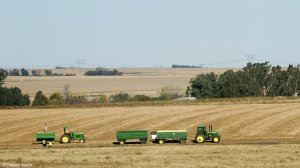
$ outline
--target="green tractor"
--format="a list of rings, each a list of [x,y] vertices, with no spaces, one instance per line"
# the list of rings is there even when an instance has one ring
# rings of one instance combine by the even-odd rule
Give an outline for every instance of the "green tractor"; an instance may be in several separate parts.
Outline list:
[[[67,132],[66,128],[67,130],[67,128],[71,128],[71,126],[64,126],[64,133],[61,137],[60,140],[61,143],[69,143],[74,140],[78,140],[80,143],[84,143],[86,141],[86,137],[85,137],[84,133],[80,132]]]
[[[219,131],[213,131],[212,127],[213,126],[209,125],[209,130],[207,131],[206,129],[206,125],[204,123],[200,123],[197,127],[197,132],[195,138],[195,142],[200,143],[204,143],[206,141],[210,141],[214,143],[219,143],[220,141],[220,136]]]

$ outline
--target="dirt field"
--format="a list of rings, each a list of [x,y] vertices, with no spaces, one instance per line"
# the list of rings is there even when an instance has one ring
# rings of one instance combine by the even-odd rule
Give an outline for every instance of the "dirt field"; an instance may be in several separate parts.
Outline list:
[[[80,167],[154,167],[200,167],[300,167],[300,104],[296,103],[268,104],[215,104],[198,105],[122,107],[69,108],[53,109],[22,109],[0,110],[1,116],[0,121],[1,125],[0,134],[4,136],[0,140],[0,166],[6,163],[26,163],[31,164],[35,167],[69,167],[70,165]],[[115,132],[120,129],[146,129],[150,130],[165,129],[187,129],[189,134],[188,144],[166,143],[162,145],[148,143],[147,145],[127,144],[123,146],[115,145]],[[63,131],[62,127],[66,124],[72,125],[75,130],[83,131],[88,137],[87,143],[83,144],[75,143],[63,145],[57,143],[50,149],[44,148],[37,144],[33,144],[35,132],[42,131],[45,121],[48,125],[48,130],[56,132],[58,139]],[[207,143],[203,144],[195,144],[190,141],[194,138],[196,126],[200,121],[213,125],[215,129],[221,132],[221,140],[220,144]]]
[[[223,72],[228,69],[222,68],[213,68],[215,69],[208,68],[182,69],[160,68],[127,68],[123,69],[117,69],[121,72],[125,72],[123,76],[116,76],[112,77],[98,76],[94,77],[88,76],[83,76],[84,72],[89,69],[57,69],[52,71],[56,73],[73,73],[78,76],[73,76],[65,77],[61,76],[51,77],[8,77],[4,86],[12,87],[13,86],[19,87],[23,92],[29,94],[32,98],[38,90],[42,90],[47,96],[55,92],[62,92],[64,85],[69,84],[72,93],[75,94],[87,95],[92,94],[100,94],[109,95],[121,92],[126,92],[132,95],[139,94],[144,94],[150,96],[157,96],[162,87],[169,85],[177,86],[184,94],[186,88],[189,84],[190,79],[201,73],[207,73],[212,71],[216,73]]]

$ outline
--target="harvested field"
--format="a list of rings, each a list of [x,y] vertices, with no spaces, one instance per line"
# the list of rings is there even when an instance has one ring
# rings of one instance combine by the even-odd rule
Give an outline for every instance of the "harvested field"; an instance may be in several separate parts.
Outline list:
[[[117,146],[113,147],[96,148],[77,148],[27,149],[22,149],[0,150],[0,167],[8,163],[21,164],[28,165],[34,167],[74,167],[78,168],[85,167],[99,167],[103,168],[120,167],[128,168],[137,167],[149,168],[156,167],[166,167],[179,168],[183,167],[188,168],[211,167],[223,167],[227,168],[236,167],[256,167],[260,168],[264,167],[277,168],[298,168],[300,165],[300,144],[281,144],[279,145],[193,145],[182,145],[172,146],[168,145],[160,146],[127,146],[121,147]]]
[[[183,92],[185,92],[186,88],[189,84],[190,79],[201,73],[210,73],[208,72],[222,73],[228,69],[222,68],[205,68],[183,69],[159,68],[127,68],[118,70],[125,73],[123,76],[82,76],[87,69],[56,69],[52,71],[55,73],[73,73],[78,76],[61,76],[47,77],[43,76],[35,77],[30,76],[26,77],[8,77],[6,80],[5,86],[12,87],[19,87],[23,92],[29,94],[32,98],[38,90],[42,90],[47,96],[55,92],[62,92],[64,85],[69,84],[72,94],[90,95],[89,94],[97,95],[101,94],[108,95],[114,94],[120,92],[126,92],[133,95],[138,94],[144,94],[150,96],[157,96],[162,87],[169,85],[177,86]]]
[[[0,167],[7,167],[6,163],[13,164],[27,164],[33,167],[149,167],[267,167],[300,167],[300,103],[254,104],[232,103],[226,104],[210,103],[197,105],[179,105],[157,106],[123,107],[64,108],[46,109],[1,109],[0,134],[4,136],[0,140]],[[163,129],[188,129],[188,144],[168,143],[161,145],[149,143],[145,145],[130,142],[123,146],[115,145],[115,132],[120,129],[146,129],[150,130]],[[83,131],[89,138],[86,144],[74,143],[64,145],[56,143],[49,149],[34,143],[35,132],[42,131],[45,121],[49,125],[47,130],[57,132],[57,139],[63,132],[62,127],[66,124],[72,125],[75,130]],[[213,125],[215,129],[221,132],[221,144],[213,144],[208,142],[204,144],[196,144],[191,142],[195,135],[196,125],[200,122]]]
[[[300,143],[300,104],[296,103],[272,104],[233,104],[215,104],[168,106],[115,107],[76,108],[46,109],[23,109],[1,110],[1,116],[0,121],[1,125],[0,134],[6,136],[0,139],[0,146],[19,144],[32,144],[34,141],[34,136],[35,132],[43,130],[44,123],[48,123],[48,129],[58,133],[62,133],[62,127],[66,124],[73,125],[75,129],[85,132],[89,139],[89,143],[96,144],[102,143],[111,144],[115,139],[115,131],[121,129],[146,129],[150,130],[163,129],[187,129],[189,134],[189,138],[194,138],[196,126],[199,122],[204,122],[213,125],[215,129],[220,131],[222,136],[222,143],[226,144],[231,143],[237,144],[250,143]]]

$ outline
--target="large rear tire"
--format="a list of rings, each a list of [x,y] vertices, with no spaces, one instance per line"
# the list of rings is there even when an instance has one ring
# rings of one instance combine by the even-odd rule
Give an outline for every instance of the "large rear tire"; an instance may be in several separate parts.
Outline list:
[[[68,134],[64,134],[61,138],[61,143],[70,143],[71,141],[71,139],[69,135]]]
[[[204,143],[205,141],[205,136],[203,135],[197,135],[195,139],[196,142],[199,143]]]

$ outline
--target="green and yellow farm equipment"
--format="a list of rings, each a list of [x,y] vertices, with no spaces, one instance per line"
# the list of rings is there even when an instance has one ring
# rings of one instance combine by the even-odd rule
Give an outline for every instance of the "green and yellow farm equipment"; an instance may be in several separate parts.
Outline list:
[[[214,143],[219,143],[220,141],[220,137],[221,139],[219,131],[213,131],[212,127],[213,126],[209,125],[209,129],[207,132],[206,127],[207,126],[203,123],[202,123],[197,126],[197,132],[195,138],[195,142],[199,143],[203,143],[207,141],[210,141]]]
[[[81,143],[84,143],[86,140],[86,138],[83,132],[67,132],[67,128],[71,128],[71,126],[64,126],[64,134],[61,136],[60,141],[62,143],[70,143],[72,141],[77,140]]]
[[[42,143],[44,147],[45,145],[45,148],[48,144],[50,148],[50,146],[51,146],[55,139],[55,133],[53,132],[48,132],[44,131],[46,132],[37,132],[36,135],[36,141]]]
[[[157,131],[153,131],[151,132],[151,136],[152,142],[156,142],[160,144],[162,144],[167,141],[172,141],[172,142],[176,141],[182,144],[186,143],[187,135],[187,131],[185,130],[159,130]]]
[[[120,145],[124,144],[126,141],[127,140],[131,140],[135,139],[139,140],[141,144],[145,144],[147,143],[148,135],[148,131],[146,130],[119,130],[121,131],[117,131],[116,137],[119,142]]]

